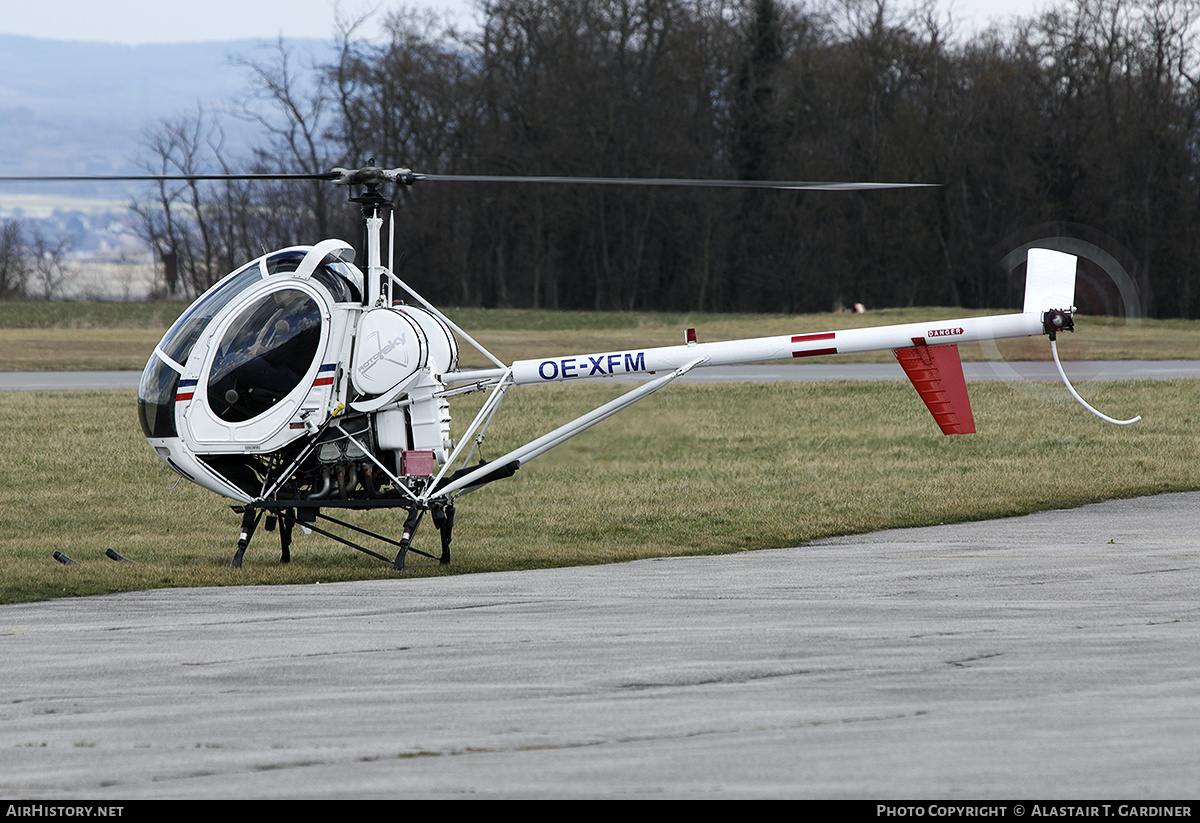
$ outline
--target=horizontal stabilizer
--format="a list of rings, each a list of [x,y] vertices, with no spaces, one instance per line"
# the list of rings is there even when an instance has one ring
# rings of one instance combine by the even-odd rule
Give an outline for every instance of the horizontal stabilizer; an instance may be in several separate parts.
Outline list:
[[[893,350],[897,359],[944,434],[970,434],[976,431],[957,345],[927,346],[922,338],[914,338],[914,347]]]
[[[1023,312],[1042,312],[1053,309],[1072,310],[1074,302],[1077,257],[1070,254],[1045,249],[1033,248],[1028,251],[1025,294]]]

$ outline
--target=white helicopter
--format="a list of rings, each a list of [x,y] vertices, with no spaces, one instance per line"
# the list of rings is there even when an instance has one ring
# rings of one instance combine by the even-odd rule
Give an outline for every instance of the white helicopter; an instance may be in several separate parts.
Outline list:
[[[390,200],[381,194],[384,184],[411,185],[420,180],[744,187],[815,190],[879,189],[920,185],[426,175],[371,165],[358,170],[336,169],[323,175],[281,175],[324,179],[364,189],[353,201],[361,204],[365,234],[366,266],[356,267],[352,245],[337,239],[271,252],[235,270],[198,298],[167,331],[145,367],[138,393],[138,416],[147,441],[161,460],[182,477],[238,503],[243,519],[232,565],[237,568],[264,514],[268,530],[279,526],[282,562],[289,562],[292,531],[296,523],[403,569],[409,550],[448,564],[457,499],[491,482],[512,476],[522,465],[697,368],[891,349],[945,435],[975,432],[957,343],[1049,334],[1056,363],[1055,334],[1073,329],[1076,258],[1046,249],[1029,250],[1023,311],[1006,315],[704,343],[690,329],[683,345],[585,354],[557,355],[505,364],[402,281],[382,259],[381,233],[390,216]],[[491,462],[472,462],[507,391],[514,386],[587,380],[645,373],[649,381]],[[331,509],[404,508],[408,515],[398,542],[321,513]],[[480,391],[490,394],[456,443],[451,436],[449,398]],[[398,553],[388,558],[316,525],[318,518],[393,545]],[[438,557],[412,547],[413,536],[427,511],[442,536]],[[492,368],[460,368],[459,338],[492,362]],[[1103,418],[1074,392],[1059,363],[1059,373],[1078,401]]]

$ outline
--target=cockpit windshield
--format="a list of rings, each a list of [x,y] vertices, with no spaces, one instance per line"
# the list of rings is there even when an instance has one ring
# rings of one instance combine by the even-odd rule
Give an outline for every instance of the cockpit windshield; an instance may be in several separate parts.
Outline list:
[[[317,355],[321,336],[321,311],[313,297],[301,290],[289,288],[272,292],[262,297],[245,310],[226,331],[219,345],[207,382],[207,400],[214,414],[228,422],[239,422],[251,419],[269,410],[299,385]]]
[[[185,364],[195,344],[214,316],[240,294],[262,278],[261,271],[256,261],[232,274],[189,308],[172,326],[159,344],[159,351],[173,362],[169,363],[155,354],[148,362],[139,387],[139,419],[146,437],[175,437],[174,404],[180,375],[176,368]]]
[[[160,344],[162,351],[176,363],[185,364],[195,343],[212,318],[242,292],[261,279],[261,271],[255,262],[237,272],[192,305],[167,333]]]

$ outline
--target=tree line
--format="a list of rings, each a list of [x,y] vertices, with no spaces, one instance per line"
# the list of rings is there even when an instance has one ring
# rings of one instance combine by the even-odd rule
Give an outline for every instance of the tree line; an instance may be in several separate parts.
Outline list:
[[[58,295],[60,288],[73,272],[68,255],[72,246],[71,238],[52,238],[36,226],[27,226],[17,219],[0,220],[0,299],[27,297],[31,296],[48,300]]]
[[[1143,310],[1166,316],[1200,317],[1200,145],[1200,68],[1195,40],[1196,0],[1067,0],[1038,16],[962,38],[933,5],[904,7],[882,0],[484,0],[478,29],[461,35],[429,17],[398,12],[386,17],[384,39],[359,37],[360,24],[344,24],[335,55],[322,66],[294,66],[284,43],[271,63],[246,63],[250,82],[243,112],[261,123],[263,139],[251,157],[232,157],[222,148],[220,119],[206,111],[161,125],[146,143],[145,167],[156,174],[226,171],[320,171],[367,162],[430,173],[937,183],[938,187],[881,191],[815,192],[481,183],[419,183],[396,194],[398,273],[440,305],[619,310],[826,311],[860,302],[872,307],[937,304],[989,309],[1019,302],[1020,284],[997,266],[1004,253],[1042,235],[1076,236],[1118,259],[1140,291]],[[195,293],[263,250],[335,236],[358,241],[357,214],[328,183],[163,184],[137,203],[145,238],[160,254],[175,253],[181,291]]]

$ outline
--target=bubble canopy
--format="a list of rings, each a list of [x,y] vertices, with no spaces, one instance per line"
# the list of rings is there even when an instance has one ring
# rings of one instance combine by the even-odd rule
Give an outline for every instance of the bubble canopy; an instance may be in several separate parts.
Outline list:
[[[223,333],[205,389],[206,402],[217,417],[229,423],[246,422],[266,412],[283,396],[294,390],[318,353],[322,311],[311,295],[297,288],[282,288],[256,298]],[[146,437],[176,438],[175,402],[181,379],[194,347],[217,317],[228,316],[227,308],[249,289],[276,275],[292,275],[301,269],[310,248],[294,248],[267,255],[230,274],[201,297],[173,324],[146,365],[139,388],[139,421]],[[352,302],[360,300],[362,276],[352,265],[328,256],[310,277],[325,288],[334,302]]]

